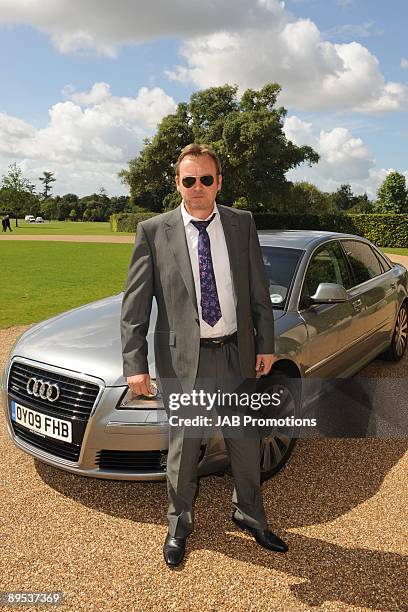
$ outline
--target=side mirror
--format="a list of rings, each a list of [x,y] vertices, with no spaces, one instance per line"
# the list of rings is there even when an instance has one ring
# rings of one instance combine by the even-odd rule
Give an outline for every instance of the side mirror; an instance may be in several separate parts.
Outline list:
[[[348,295],[345,289],[342,285],[334,283],[320,283],[317,289],[315,294],[309,298],[311,304],[321,304],[342,303],[348,301]]]

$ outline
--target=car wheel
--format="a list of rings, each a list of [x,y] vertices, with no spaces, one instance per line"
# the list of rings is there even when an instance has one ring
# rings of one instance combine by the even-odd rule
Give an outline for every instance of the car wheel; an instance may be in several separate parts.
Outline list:
[[[408,332],[408,308],[405,302],[400,308],[397,317],[391,344],[384,354],[384,358],[389,361],[397,362],[401,360],[407,348]]]
[[[264,482],[273,476],[285,465],[291,454],[296,443],[296,439],[294,435],[295,427],[280,426],[278,423],[276,426],[260,426],[261,442],[261,457],[260,461],[261,477],[261,482]],[[259,392],[272,394],[279,393],[281,398],[280,405],[275,408],[272,407],[268,410],[261,409],[259,416],[260,419],[268,418],[283,419],[294,416],[299,415],[300,391],[300,379],[296,379],[290,378],[281,373],[274,373],[266,381],[262,381]]]

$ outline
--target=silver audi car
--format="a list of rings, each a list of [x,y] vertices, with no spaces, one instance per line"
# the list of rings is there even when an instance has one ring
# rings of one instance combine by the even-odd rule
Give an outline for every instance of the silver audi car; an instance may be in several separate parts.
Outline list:
[[[124,480],[158,480],[165,477],[168,440],[168,422],[159,391],[152,397],[132,396],[123,376],[120,334],[120,316],[122,293],[66,312],[33,326],[20,336],[11,351],[3,373],[2,384],[8,432],[17,447],[44,462],[79,475]],[[357,236],[322,231],[270,231],[259,233],[275,319],[277,361],[268,377],[260,379],[261,388],[278,388],[282,395],[281,411],[293,415],[306,400],[303,390],[308,386],[309,400],[314,387],[306,384],[311,381],[352,376],[382,352],[389,360],[399,361],[406,351],[408,328],[408,274],[404,266],[392,262],[371,243]],[[262,430],[260,469],[264,481],[284,466],[296,441],[287,428],[271,427]],[[222,473],[229,467],[222,432],[215,428],[202,443],[199,474]],[[153,306],[148,338],[150,375],[155,379],[155,360],[153,350],[153,334],[156,312]]]

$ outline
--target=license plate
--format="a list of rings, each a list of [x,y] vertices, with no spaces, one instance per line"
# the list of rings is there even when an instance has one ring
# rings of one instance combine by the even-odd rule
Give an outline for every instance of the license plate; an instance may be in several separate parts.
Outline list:
[[[11,417],[13,421],[27,428],[36,433],[66,442],[72,442],[72,426],[71,422],[47,415],[23,406],[12,400],[12,410]]]

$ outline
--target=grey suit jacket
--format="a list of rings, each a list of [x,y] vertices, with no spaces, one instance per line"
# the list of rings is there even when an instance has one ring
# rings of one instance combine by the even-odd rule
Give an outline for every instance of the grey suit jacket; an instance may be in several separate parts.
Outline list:
[[[129,267],[127,283],[123,297],[121,317],[121,332],[123,356],[123,373],[125,377],[148,372],[146,335],[148,331],[153,295],[157,300],[158,313],[155,331],[155,349],[156,369],[160,379],[178,379],[185,393],[190,393],[193,388],[198,368],[200,329],[195,287],[181,211],[179,208],[139,223],[134,248]],[[219,213],[225,236],[229,257],[225,264],[230,266],[237,302],[237,329],[241,374],[245,378],[255,378],[255,353],[274,353],[274,318],[261,251],[255,225],[251,213],[218,205]]]

